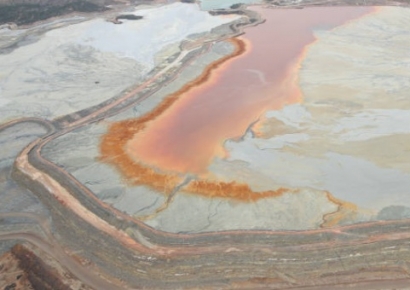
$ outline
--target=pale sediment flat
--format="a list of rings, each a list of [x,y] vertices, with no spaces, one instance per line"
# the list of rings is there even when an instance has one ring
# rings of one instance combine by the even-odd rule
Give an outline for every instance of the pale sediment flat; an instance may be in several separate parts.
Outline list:
[[[147,224],[161,230],[171,232],[203,232],[223,230],[245,229],[286,230],[297,230],[318,228],[323,222],[323,216],[329,213],[337,211],[337,205],[329,200],[324,192],[304,188],[298,193],[289,193],[277,198],[264,199],[254,203],[246,203],[220,199],[203,198],[181,191],[177,191],[167,207],[155,215],[155,211],[165,204],[166,196],[145,186],[130,186],[121,176],[119,172],[109,165],[98,161],[99,153],[98,148],[101,136],[105,134],[110,123],[130,118],[136,118],[152,110],[168,95],[174,92],[186,83],[196,78],[208,64],[233,51],[233,46],[228,42],[219,42],[212,46],[211,50],[199,57],[182,71],[177,78],[137,105],[98,124],[93,124],[65,135],[54,140],[45,146],[42,153],[48,159],[61,166],[89,188],[102,200],[118,209],[136,217],[144,217]],[[232,169],[226,167],[222,170],[233,174],[232,178],[225,181],[237,180],[248,183],[256,190],[271,190],[278,186],[274,183],[250,183],[250,176],[243,172],[243,179],[236,174],[242,169],[241,164],[235,164]],[[267,176],[266,181],[272,181],[271,177]],[[260,176],[254,181],[260,181]]]
[[[128,186],[117,171],[114,168],[98,161],[99,151],[98,145],[100,136],[106,132],[106,124],[96,124],[65,135],[49,143],[43,150],[43,154],[45,157],[63,168],[88,188],[100,199],[105,202],[130,215],[140,215],[150,214],[165,201],[165,196],[158,192],[155,192],[146,187]]]
[[[299,73],[299,83],[304,96],[301,104],[289,105],[278,111],[269,111],[256,136],[249,134],[239,141],[226,141],[225,146],[230,156],[225,159],[216,159],[209,168],[216,179],[246,181],[256,190],[265,190],[274,186],[310,188],[319,191],[328,191],[337,198],[358,205],[358,214],[347,222],[354,222],[379,218],[399,218],[410,216],[407,210],[410,206],[410,149],[409,136],[410,101],[408,94],[410,75],[410,55],[408,51],[410,44],[407,28],[410,24],[410,9],[383,7],[376,12],[329,31],[316,30],[317,41],[309,46]],[[395,216],[394,210],[398,205],[400,209]]]
[[[11,176],[12,167],[16,157],[23,148],[31,142],[47,133],[46,129],[40,125],[35,123],[23,123],[12,126],[0,131],[0,144],[1,148],[0,155],[0,215],[11,213],[34,213],[37,215],[48,216],[49,212],[46,208],[34,194],[27,189],[18,184]],[[21,218],[6,218],[1,216],[0,233],[24,229],[31,230],[38,230],[34,221],[29,219]],[[7,242],[2,241],[0,244],[0,254],[8,250],[13,246],[13,241]]]
[[[42,35],[49,31],[54,29],[63,27],[67,25],[79,23],[87,20],[87,18],[82,16],[68,16],[70,17],[65,17],[47,21],[45,23],[41,23],[25,28],[20,28],[13,24],[8,24],[0,25],[0,54],[6,54],[10,53],[19,47],[31,44],[40,40]]]
[[[12,166],[15,158],[18,154],[25,146],[39,137],[46,134],[47,132],[46,128],[38,124],[34,123],[24,123],[22,124],[17,124],[0,131],[0,144],[1,148],[0,155],[0,168]]]
[[[197,57],[192,63],[192,61],[185,65],[182,59],[180,63],[176,64],[183,68],[175,78],[161,86],[158,91],[155,92],[147,98],[139,102],[134,106],[106,120],[110,123],[126,119],[139,117],[151,111],[159,105],[166,97],[179,90],[183,86],[199,77],[207,66],[221,58],[230,54],[234,51],[234,47],[230,42],[222,41],[213,44],[210,50]],[[218,28],[221,32],[225,33],[222,29]],[[192,52],[196,54],[196,49]]]
[[[323,222],[323,216],[329,213],[337,211],[337,205],[329,201],[324,192],[317,192],[308,189],[304,189],[297,193],[287,193],[278,197],[262,199],[258,201],[249,203],[223,199],[215,199],[199,197],[192,194],[178,193],[167,209],[159,213],[150,219],[146,220],[147,224],[157,229],[169,232],[183,233],[191,233],[232,230],[306,230],[319,228]]]
[[[179,89],[186,83],[191,81],[200,75],[206,66],[222,57],[230,54],[235,49],[231,43],[223,41],[214,44],[210,50],[201,55],[180,72],[176,78],[149,97],[136,105],[102,122],[91,124],[60,137],[50,142],[44,147],[42,152],[43,156],[65,169],[95,194],[100,199],[118,209],[136,217],[146,216],[152,214],[166,202],[166,195],[144,186],[133,186],[128,184],[117,170],[111,166],[99,160],[100,153],[99,148],[101,137],[105,134],[110,123],[126,119],[139,117],[151,111],[165,98]]]
[[[147,224],[161,230],[179,233],[193,233],[213,231],[254,229],[303,230],[296,232],[261,232],[244,231],[203,235],[174,235],[143,229],[106,212],[93,220],[93,210],[81,212],[74,207],[83,208],[70,198],[59,200],[55,189],[66,195],[64,188],[53,186],[47,190],[36,188],[36,175],[27,183],[50,209],[53,234],[40,240],[48,255],[61,258],[53,264],[59,263],[89,286],[98,289],[111,288],[109,282],[118,283],[118,288],[194,289],[198,288],[227,289],[301,288],[312,289],[373,289],[408,288],[408,221],[384,222],[313,231],[302,231],[320,227],[333,216],[334,220],[349,223],[373,219],[389,219],[410,217],[410,209],[400,196],[397,203],[381,192],[388,200],[368,203],[373,210],[367,211],[361,208],[356,212],[350,210],[344,218],[343,205],[325,192],[333,185],[337,188],[346,187],[341,196],[330,190],[335,196],[349,200],[344,194],[351,192],[353,197],[384,176],[382,191],[387,190],[387,184],[406,187],[400,174],[406,174],[406,163],[387,149],[379,159],[377,145],[381,148],[388,142],[395,142],[390,148],[407,151],[407,132],[404,126],[399,126],[391,133],[384,128],[395,124],[395,110],[407,111],[406,106],[372,107],[368,98],[357,103],[354,97],[346,103],[342,92],[328,103],[303,88],[305,99],[304,103],[269,112],[259,135],[249,130],[240,138],[225,141],[228,157],[215,159],[209,168],[209,179],[244,181],[256,190],[275,189],[282,185],[298,189],[293,193],[286,193],[276,198],[263,199],[250,204],[219,199],[208,199],[177,191],[167,208],[145,220]],[[99,198],[130,215],[141,216],[154,213],[166,199],[162,194],[141,186],[129,186],[115,169],[99,161],[99,140],[111,122],[141,115],[151,110],[169,93],[174,91],[198,74],[214,57],[218,58],[216,47],[221,48],[219,58],[233,49],[228,43],[220,43],[179,75],[177,79],[138,106],[133,107],[114,117],[79,128],[48,143],[41,154],[61,166],[93,191]],[[18,218],[5,226],[0,225],[0,231],[19,230],[40,232],[39,228]],[[317,81],[309,78],[309,64],[305,62],[300,75],[302,85]],[[368,132],[355,122],[362,122],[368,127],[373,126],[369,116],[374,116],[376,128],[362,138],[360,132]],[[39,127],[28,127],[34,132],[28,139],[44,133]],[[116,227],[114,233],[106,231],[105,220]],[[82,201],[81,193],[76,193],[69,184],[66,189]],[[307,61],[319,44],[320,40],[308,50]],[[399,121],[406,120],[407,113],[401,112]],[[36,251],[40,258],[50,260],[47,256]],[[349,136],[349,130],[359,132]],[[340,177],[341,172],[352,177]],[[6,247],[0,243],[0,252]],[[267,165],[271,170],[262,172]],[[58,272],[62,267],[53,265]],[[129,235],[124,241],[124,231]],[[63,183],[58,177],[55,182]]]
[[[96,105],[116,96],[128,88],[144,81],[152,70],[170,56],[180,52],[180,43],[187,39],[193,40],[214,28],[233,21],[236,17],[213,17],[195,5],[176,3],[173,4],[145,9],[136,10],[135,14],[145,17],[139,21],[125,21],[119,25],[100,19],[94,19],[54,29],[40,36],[32,35],[39,38],[27,45],[27,36],[24,40],[26,45],[19,46],[6,54],[0,54],[0,123],[19,117],[33,116],[51,119]],[[2,29],[0,36],[6,44],[22,33],[11,30]]]
[[[229,155],[225,158],[216,157],[208,168],[209,172],[205,178],[227,182],[235,181],[248,184],[255,191],[275,190],[284,187],[296,191],[279,197],[265,199],[252,203],[243,203],[220,199],[209,199],[177,191],[165,209],[166,197],[161,193],[142,186],[130,186],[114,168],[99,161],[99,141],[111,122],[138,117],[152,110],[167,96],[198,76],[206,65],[231,52],[233,48],[230,43],[221,42],[182,70],[177,78],[137,105],[98,124],[93,124],[52,141],[43,150],[44,156],[63,167],[94,192],[102,200],[131,215],[146,218],[147,224],[161,230],[173,232],[200,232],[241,229],[301,230],[319,228],[324,222],[324,217],[339,210],[337,202],[328,197],[327,191],[338,199],[355,204],[358,208],[341,212],[338,221],[343,224],[384,218],[399,218],[410,216],[410,196],[408,192],[410,181],[407,151],[409,130],[406,124],[409,117],[407,101],[405,97],[406,77],[406,59],[403,51],[409,44],[404,32],[406,28],[409,10],[400,8],[383,8],[377,12],[327,32],[317,29],[316,34],[318,41],[309,47],[299,73],[299,81],[303,94],[303,103],[286,106],[282,110],[268,111],[258,134],[247,133],[239,140],[226,140],[224,145]],[[377,80],[388,78],[390,86]],[[397,205],[403,206],[396,210]]]
[[[28,144],[46,133],[46,129],[38,124],[32,123],[24,123],[22,124],[18,124],[0,131],[0,144],[1,148],[0,155],[0,213],[14,211],[36,211],[40,212],[43,207],[29,191],[17,185],[15,181],[11,177],[11,171],[15,158],[24,147]]]
[[[7,26],[4,25],[0,26],[0,48],[2,49],[7,48],[15,44],[15,42],[22,39],[25,35],[25,30],[12,30]]]

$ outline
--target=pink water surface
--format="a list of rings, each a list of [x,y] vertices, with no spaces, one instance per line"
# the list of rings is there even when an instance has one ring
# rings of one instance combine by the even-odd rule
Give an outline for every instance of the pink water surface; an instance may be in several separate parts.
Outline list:
[[[242,135],[251,123],[255,121],[268,109],[281,109],[284,105],[302,101],[302,97],[297,84],[297,73],[307,46],[315,41],[314,30],[328,30],[359,18],[371,12],[374,8],[364,7],[347,7],[288,9],[266,9],[258,7],[254,9],[266,19],[265,23],[245,30],[245,35],[241,37],[248,45],[246,53],[229,61],[215,71],[209,81],[181,95],[179,100],[163,114],[148,124],[145,130],[137,134],[128,142],[128,150],[134,159],[163,170],[185,173],[204,173],[211,160],[216,156],[224,156],[223,141]]]

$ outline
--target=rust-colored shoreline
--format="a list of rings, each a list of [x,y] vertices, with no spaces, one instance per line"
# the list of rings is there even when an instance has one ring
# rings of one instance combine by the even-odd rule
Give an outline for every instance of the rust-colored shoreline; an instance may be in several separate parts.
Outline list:
[[[242,54],[246,51],[246,45],[244,41],[237,38],[227,40],[234,45],[235,49],[231,54],[226,56],[207,66],[200,76],[185,85],[180,89],[167,97],[153,110],[138,118],[125,120],[113,123],[108,129],[108,131],[102,138],[100,146],[100,156],[101,160],[112,165],[122,173],[127,183],[135,185],[142,184],[148,185],[159,191],[168,193],[181,180],[176,174],[162,174],[152,168],[148,167],[133,160],[127,153],[125,148],[128,141],[145,128],[146,123],[155,119],[162,114],[176,102],[181,95],[209,80],[214,70],[218,69],[221,65],[229,60]]]
[[[323,216],[323,223],[319,226],[322,228],[329,228],[337,226],[345,217],[352,216],[356,215],[358,211],[358,207],[354,204],[349,202],[343,201],[337,198],[327,191],[325,191],[326,196],[329,201],[334,204],[337,205],[337,209],[333,212],[328,213]]]
[[[212,198],[216,197],[221,198],[228,198],[246,202],[251,202],[270,197],[277,197],[282,195],[285,193],[295,192],[295,190],[284,188],[280,188],[276,190],[272,190],[260,192],[256,192],[251,189],[248,184],[233,182],[223,182],[203,180],[196,180],[191,182],[187,185],[186,189],[188,192],[203,196]]]
[[[174,173],[164,173],[160,171],[134,160],[127,151],[126,145],[134,136],[145,128],[147,123],[155,119],[162,114],[169,108],[184,94],[194,88],[209,82],[214,72],[224,64],[236,57],[245,53],[247,45],[244,40],[236,38],[227,40],[234,45],[235,49],[231,54],[224,57],[207,66],[200,76],[185,85],[180,89],[166,98],[152,111],[139,118],[120,121],[110,125],[107,132],[102,138],[100,146],[100,160],[107,163],[115,167],[122,175],[127,183],[133,185],[145,185],[168,195],[178,184],[182,182],[182,177]],[[203,196],[210,197],[228,198],[246,202],[255,201],[263,198],[279,196],[286,192],[292,191],[283,187],[276,190],[261,192],[255,192],[246,184],[234,182],[222,182],[214,181],[196,180],[191,182],[185,187],[185,191]]]
[[[370,288],[369,283],[375,288],[380,286],[381,282],[387,288],[393,285],[398,286],[395,279],[388,280],[385,276],[366,280],[360,276],[350,277],[350,273],[363,268],[363,261],[368,262],[367,257],[373,254],[371,262],[376,265],[380,265],[381,269],[390,272],[390,265],[397,266],[398,262],[405,261],[407,256],[404,245],[409,238],[406,230],[409,220],[374,221],[358,224],[338,226],[331,229],[324,229],[293,231],[249,231],[244,230],[200,233],[168,233],[159,231],[140,222],[100,201],[83,185],[81,192],[91,197],[96,204],[113,211],[117,216],[117,220],[129,222],[133,221],[137,224],[139,229],[144,229],[144,234],[148,233],[148,237],[161,237],[164,244],[167,248],[172,248],[176,244],[181,245],[184,251],[193,250],[197,252],[181,259],[175,254],[178,260],[188,260],[187,266],[183,268],[167,260],[166,264],[171,267],[164,268],[162,274],[168,270],[180,273],[193,265],[193,260],[196,264],[209,265],[214,265],[215,256],[219,257],[219,261],[229,261],[228,267],[224,264],[220,269],[209,271],[209,279],[204,281],[223,281],[218,286],[229,289],[234,287],[263,288],[276,286],[272,277],[276,277],[276,272],[285,277],[299,277],[295,284],[290,280],[288,287],[294,289],[308,287],[305,289],[328,289],[334,287],[338,289],[343,289],[351,287],[355,289]],[[139,257],[134,254],[130,254],[124,258],[131,259],[135,264],[135,275],[141,275],[139,271],[145,269],[143,265],[147,265],[156,270],[156,266],[148,262],[137,264],[141,259],[151,260],[153,254],[159,251],[155,248],[150,251],[148,255],[139,253]],[[226,266],[235,272],[239,264],[242,269],[247,268],[243,261],[249,261],[249,269],[247,277],[240,276],[231,278],[228,284],[225,276],[221,278],[215,276],[215,272],[226,276]],[[61,176],[76,183],[80,183],[61,168],[41,158],[39,148],[48,142],[44,140],[35,151],[48,170],[53,169],[61,172]],[[33,184],[37,182],[43,186],[46,191],[35,189],[36,195],[52,200],[48,195],[49,190],[45,181],[37,181],[36,175],[27,176]],[[74,224],[81,226],[81,230],[86,229],[87,221],[80,223],[71,222],[70,216],[65,216],[63,211],[58,217],[67,222],[67,229],[71,230]],[[213,247],[210,253],[203,254],[197,242],[198,237],[209,237],[207,248]],[[149,276],[150,282],[147,287],[161,287],[154,283],[160,280],[165,281],[170,276],[161,275],[161,279],[156,279],[149,271],[149,275],[144,272],[141,281]],[[284,247],[282,251],[278,251],[279,244],[275,242],[277,237],[284,242],[288,237],[292,241],[296,241],[294,247]],[[318,274],[314,272],[308,275],[306,265],[316,265],[318,269],[325,269],[330,273]],[[86,266],[77,265],[78,271],[87,270],[84,275],[89,275],[98,270]],[[298,261],[289,261],[289,253],[301,252],[302,258]],[[13,235],[13,240],[27,240],[30,244],[37,244],[22,234]],[[237,246],[231,237],[238,236],[243,243],[250,246],[246,249],[242,246]],[[73,237],[74,231],[64,231],[60,232],[66,235],[57,235],[58,240],[64,241],[64,236]],[[291,270],[284,272],[276,271],[283,265],[296,265]],[[317,242],[308,244],[304,238],[313,236],[317,234]],[[106,252],[110,252],[109,244],[103,243],[97,249],[96,254],[102,253],[101,247],[108,248]],[[352,253],[360,253],[361,257],[357,258],[356,255],[340,256],[347,249]],[[330,284],[325,284],[320,278],[332,275]],[[143,282],[136,283],[125,280],[129,285],[138,285],[136,287],[145,287]],[[107,271],[97,276],[105,278],[107,273],[112,274],[110,280],[116,273]],[[189,281],[197,281],[199,272],[197,271],[191,277]],[[402,270],[406,275],[407,269],[393,267],[395,272]],[[263,240],[267,235],[272,238],[267,245]],[[265,253],[262,257],[252,254],[259,251]],[[317,252],[319,253],[323,264],[318,264]],[[167,237],[177,238],[177,242],[167,240]],[[274,260],[272,269],[272,263],[266,265],[262,262]],[[198,257],[209,258],[209,261],[200,261]],[[278,280],[278,287],[282,287],[283,280]],[[46,251],[53,251],[55,247],[48,247]],[[250,260],[245,254],[250,252],[252,255]],[[2,234],[2,240],[11,239]],[[401,287],[409,285],[409,280],[406,281]],[[118,259],[123,261],[124,256],[118,255]],[[172,276],[171,283],[175,283],[176,278]],[[50,213],[58,212],[59,206]],[[79,243],[84,250],[85,243]],[[205,282],[202,284],[211,287],[209,283]],[[397,253],[399,259],[393,260]],[[106,262],[113,262],[108,259],[104,257]],[[220,242],[220,248],[214,246]],[[67,204],[68,209],[71,209],[71,204]],[[266,269],[266,272],[261,272],[260,269]],[[107,216],[99,216],[104,220]],[[333,264],[328,260],[336,260]],[[105,280],[104,288],[108,287]],[[266,244],[265,249],[260,244]],[[281,256],[276,256],[277,250]],[[115,264],[113,268],[119,271]],[[248,280],[250,284],[243,284]],[[253,237],[247,240],[248,235]],[[318,286],[305,286],[314,284]],[[391,257],[387,262],[386,257]],[[374,274],[379,275],[379,270]],[[97,289],[94,284],[89,284]],[[102,239],[107,238],[103,234]],[[329,256],[329,252],[335,255]],[[66,263],[60,263],[66,267]],[[186,285],[182,281],[180,285]],[[246,279],[256,276],[257,278]],[[246,281],[240,283],[235,281]],[[214,237],[219,237],[215,241]],[[263,274],[267,273],[265,278]]]
[[[145,151],[135,154],[135,148],[131,145],[132,141],[143,137],[139,133],[145,129],[149,132],[148,123],[168,113],[170,108],[183,98],[190,98],[189,92],[195,88],[207,86],[216,80],[221,67],[226,66],[228,62],[250,50],[250,44],[241,39],[233,38],[228,41],[236,47],[232,53],[208,65],[200,75],[192,81],[187,83],[178,90],[167,97],[152,111],[139,118],[126,120],[114,123],[110,127],[107,134],[103,136],[100,148],[101,160],[110,164],[117,168],[125,178],[126,182],[133,185],[147,185],[161,192],[170,193],[177,185],[182,183],[183,177],[174,171],[164,171],[164,167],[158,166],[158,169],[150,164],[150,160],[161,157],[161,153],[153,154],[146,159]],[[294,189],[282,188],[261,192],[254,192],[247,183],[228,182],[199,179],[187,183],[182,190],[195,194],[208,197],[228,198],[248,202],[270,197],[276,197],[288,192],[294,192]],[[304,46],[294,63],[287,67],[285,79],[293,85],[288,88],[288,93],[293,98],[284,100],[279,99],[277,106],[282,106],[288,103],[299,102],[302,98],[301,92],[297,84],[297,74],[308,48],[313,43],[303,44]],[[155,146],[155,140],[146,146]],[[336,215],[332,215],[332,220],[337,220]],[[261,135],[260,130],[254,130]],[[340,203],[329,200],[338,205]],[[326,224],[333,223],[328,220]],[[335,25],[339,23],[336,20]],[[290,56],[293,57],[293,51]]]

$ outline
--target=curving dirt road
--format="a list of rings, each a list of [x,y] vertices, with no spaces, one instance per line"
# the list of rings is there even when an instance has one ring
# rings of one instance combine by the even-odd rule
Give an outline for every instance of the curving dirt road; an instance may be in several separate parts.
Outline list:
[[[100,277],[100,276],[84,267],[77,261],[67,254],[55,239],[52,234],[48,218],[34,213],[0,213],[0,219],[5,218],[24,218],[34,220],[41,228],[47,239],[37,233],[28,231],[3,233],[0,234],[0,240],[20,240],[28,242],[34,245],[51,256],[84,283],[95,289],[123,289],[111,283],[107,280]]]

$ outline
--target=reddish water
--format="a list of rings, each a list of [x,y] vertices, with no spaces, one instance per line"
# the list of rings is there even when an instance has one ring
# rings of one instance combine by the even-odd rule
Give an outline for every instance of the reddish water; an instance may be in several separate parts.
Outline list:
[[[370,12],[373,8],[351,7],[334,8],[285,9],[279,10],[255,8],[266,19],[266,23],[248,29],[242,38],[248,45],[246,53],[228,62],[216,71],[208,82],[185,93],[164,113],[149,123],[144,131],[138,133],[127,143],[127,151],[134,160],[168,171],[204,173],[213,157],[224,155],[223,144],[224,140],[242,135],[250,124],[256,120],[268,109],[278,109],[287,104],[298,102],[302,99],[296,81],[297,71],[306,46],[315,41],[313,29],[331,29]]]

